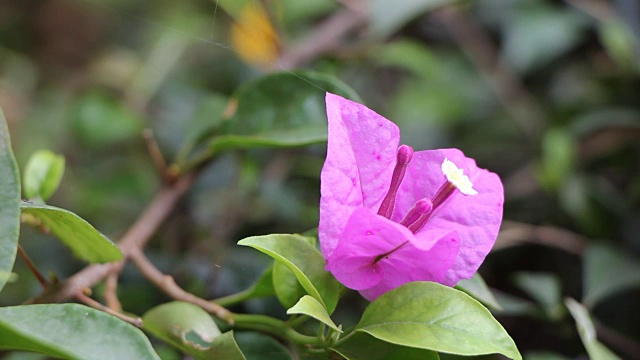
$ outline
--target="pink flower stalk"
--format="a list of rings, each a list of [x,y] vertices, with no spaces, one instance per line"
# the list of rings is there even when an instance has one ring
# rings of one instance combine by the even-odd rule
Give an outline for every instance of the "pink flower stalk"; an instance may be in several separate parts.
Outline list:
[[[502,183],[496,174],[477,167],[475,162],[456,149],[429,150],[414,152],[411,147],[399,144],[400,136],[398,126],[364,106],[327,92],[326,101],[329,130],[327,155],[321,175],[321,193],[319,235],[321,250],[327,262],[327,269],[344,285],[361,293],[365,298],[372,300],[384,293],[410,281],[433,281],[453,287],[460,279],[469,278],[475,273],[495,242],[502,219],[504,197]]]

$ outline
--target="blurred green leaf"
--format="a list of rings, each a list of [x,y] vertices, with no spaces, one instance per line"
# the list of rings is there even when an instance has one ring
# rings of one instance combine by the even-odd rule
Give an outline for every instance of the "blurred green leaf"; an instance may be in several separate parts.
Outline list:
[[[281,0],[274,3],[279,16],[284,24],[289,26],[295,23],[302,23],[309,25],[310,18],[317,17],[330,11],[336,8],[338,4],[334,1],[330,0],[308,0],[304,1],[294,0]]]
[[[562,305],[560,281],[554,274],[525,272],[517,272],[514,277],[515,283],[539,304],[543,307],[548,316],[555,318],[561,318],[563,311]]]
[[[614,294],[625,290],[631,287],[640,287],[640,264],[627,253],[611,247],[602,245],[590,245],[586,250],[584,258],[584,291],[583,302],[587,307],[592,308],[600,301]]]
[[[10,274],[14,263],[17,250],[20,224],[20,184],[18,168],[11,147],[11,143],[10,136],[3,111],[0,108],[0,221],[0,272]],[[8,280],[8,276],[0,276],[0,291]]]
[[[144,125],[142,121],[136,113],[115,99],[101,92],[94,91],[79,99],[73,117],[73,123],[74,129],[81,140],[88,145],[100,148],[109,146],[121,141],[133,138],[140,135]]]
[[[252,332],[241,332],[236,335],[236,340],[239,346],[247,360],[291,360],[293,359],[288,349],[272,337],[260,333]]]
[[[340,288],[339,284],[332,275],[324,270],[325,265],[325,261],[321,253],[307,242],[302,235],[275,234],[270,235],[256,236],[243,239],[238,242],[238,245],[247,246],[254,248],[268,255],[286,266],[289,270],[293,272],[300,283],[306,291],[323,305],[327,310],[329,314],[333,312],[337,304]]]
[[[476,272],[471,279],[461,279],[455,287],[465,292],[473,297],[477,300],[490,307],[497,310],[501,310],[502,308],[480,274]]]
[[[455,0],[397,0],[392,3],[384,0],[372,0],[368,5],[369,12],[370,28],[373,35],[377,37],[387,37],[404,25],[418,16],[436,8],[445,5],[456,2]]]
[[[571,298],[566,298],[565,303],[576,322],[576,326],[581,339],[589,355],[589,358],[593,360],[616,360],[621,359],[596,339],[596,330],[587,310],[583,305]]]
[[[632,70],[638,68],[638,58],[635,45],[635,40],[631,30],[623,20],[613,20],[601,23],[598,29],[598,34],[602,43],[610,56],[614,59],[621,68],[625,70]]]
[[[345,341],[338,346],[331,349],[337,352],[348,360],[439,360],[438,353],[430,350],[401,346],[382,341],[372,336],[365,333],[356,332]]]
[[[327,124],[325,106],[325,92],[331,92],[355,100],[360,100],[352,89],[334,77],[311,72],[286,72],[267,75],[244,85],[233,95],[237,105],[237,111],[226,121],[222,134],[212,139],[210,146],[212,153],[233,149],[243,149],[262,146],[284,147],[306,145],[326,141],[327,137]]]
[[[26,222],[36,225],[43,225],[55,235],[60,240],[72,250],[75,255],[84,260],[93,263],[101,263],[117,261],[122,259],[122,254],[120,250],[117,246],[88,223],[77,215],[67,210],[47,205],[38,205],[26,202],[20,202],[21,214],[31,216]]]
[[[210,348],[211,344],[215,337],[219,336],[221,333],[217,326],[209,314],[201,308],[190,303],[176,301],[157,306],[151,309],[144,314],[142,318],[145,329],[157,337],[190,354],[197,358],[202,358],[203,353]]]
[[[542,186],[549,190],[558,190],[566,181],[574,170],[576,154],[574,139],[566,129],[558,128],[547,130],[542,141],[542,156],[538,174],[538,178]]]
[[[528,300],[505,293],[494,289],[493,293],[501,308],[498,312],[501,315],[528,315],[532,314],[536,312],[537,308],[536,304]]]
[[[504,329],[484,306],[463,292],[432,282],[411,282],[384,294],[370,304],[366,309],[357,327],[357,331],[365,332],[381,340],[398,345],[407,346],[462,355],[476,355],[498,353],[513,359],[522,359],[516,345]]]
[[[185,138],[176,158],[176,162],[179,164],[184,162],[188,154],[200,143],[208,136],[210,136],[223,125],[225,109],[229,106],[229,100],[225,97],[215,94],[211,94],[205,98],[199,106],[198,109],[187,125],[186,130]]]
[[[287,314],[302,314],[310,316],[334,329],[339,332],[343,332],[331,319],[329,315],[323,305],[314,298],[308,295],[305,295],[292,307],[287,310]]]
[[[0,308],[0,349],[14,349],[35,351],[67,359],[90,360],[135,359],[160,359],[154,351],[149,341],[140,330],[106,313],[79,304],[49,304],[47,305],[25,305]]]
[[[8,283],[9,282],[13,282],[17,280],[18,276],[16,273],[10,272],[0,271],[0,282]]]
[[[577,45],[581,41],[589,23],[589,19],[577,12],[554,7],[547,2],[541,1],[521,1],[512,4],[512,10],[505,19],[505,26],[504,33],[506,37],[503,47],[503,52],[509,63],[519,71],[525,73],[547,64]]]
[[[34,153],[29,160],[25,168],[23,180],[24,184],[24,190],[25,196],[29,199],[38,197],[46,201],[57,189],[64,173],[65,165],[65,159],[62,155],[58,155],[49,150],[41,150]]]

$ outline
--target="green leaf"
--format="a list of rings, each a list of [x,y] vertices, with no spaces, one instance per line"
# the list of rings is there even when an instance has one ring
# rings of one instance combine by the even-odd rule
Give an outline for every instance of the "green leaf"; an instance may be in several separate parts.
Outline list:
[[[64,173],[65,165],[65,158],[48,150],[39,150],[33,154],[27,163],[24,173],[24,192],[26,197],[30,199],[38,197],[46,201],[57,189]]]
[[[176,301],[157,306],[146,312],[143,316],[144,329],[161,339],[174,346],[196,357],[200,357],[205,351],[209,349],[214,339],[221,334],[219,329],[209,314],[198,306],[185,302]]]
[[[227,121],[221,135],[212,139],[210,146],[212,153],[233,149],[243,149],[262,146],[279,147],[300,146],[327,141],[327,123],[325,107],[325,92],[331,92],[359,101],[358,96],[345,84],[333,77],[312,72],[284,72],[267,75],[241,87],[234,96],[237,103],[237,110]]]
[[[514,359],[522,359],[514,342],[504,329],[484,306],[463,292],[432,282],[411,282],[382,295],[367,307],[357,327],[357,331],[365,332],[381,340],[399,345],[420,348],[461,355],[476,355],[498,353]]]
[[[0,273],[10,273],[12,269],[17,251],[20,221],[20,183],[18,170],[12,150],[9,131],[1,108],[0,110],[0,220]],[[8,276],[0,278],[0,291],[8,281]]]
[[[464,279],[458,282],[456,288],[465,292],[484,304],[494,309],[498,310],[502,310],[502,308],[489,288],[484,280],[479,273],[475,273],[472,278],[468,279]]]
[[[576,326],[581,339],[589,355],[589,358],[593,360],[615,360],[620,358],[596,339],[596,331],[587,309],[583,305],[571,298],[566,298],[565,303],[576,322]]]
[[[229,101],[227,98],[217,94],[209,94],[202,102],[199,106],[197,111],[187,124],[186,129],[185,138],[176,158],[176,163],[180,164],[184,162],[191,151],[205,140],[209,136],[220,128],[223,124],[225,109],[229,106]]]
[[[590,245],[585,252],[584,261],[584,293],[583,302],[587,307],[591,307],[609,296],[622,291],[630,287],[640,287],[640,265],[631,257],[627,254],[610,247],[599,245]]]
[[[78,304],[49,304],[45,305],[25,305],[0,308],[0,349],[11,349],[35,351],[62,358],[84,360],[139,359],[159,359],[148,340],[140,330],[106,313]]]
[[[391,343],[382,341],[365,333],[356,332],[338,346],[331,349],[349,360],[440,360],[438,353],[430,350],[401,346]]]
[[[546,273],[518,272],[514,278],[517,285],[522,289],[543,308],[549,317],[559,319],[564,315],[564,309],[561,303],[561,287],[559,279],[555,275]]]
[[[109,94],[99,91],[93,91],[88,93],[78,101],[73,117],[73,123],[74,129],[82,141],[91,146],[104,148],[118,142],[133,138],[140,135],[144,125],[138,114],[120,102]]]
[[[544,136],[542,143],[542,157],[538,172],[538,179],[543,187],[549,190],[557,190],[564,184],[574,170],[575,158],[575,142],[572,136],[568,130],[559,128],[547,130]]]
[[[293,272],[300,283],[307,293],[313,297],[327,309],[328,313],[332,313],[337,303],[339,295],[340,285],[330,273],[325,271],[324,268],[326,263],[322,255],[316,248],[312,246],[300,235],[278,234],[270,234],[272,235],[257,236],[246,238],[238,242],[239,245],[252,247],[268,255],[284,265]]]
[[[287,268],[283,263],[275,261],[273,265],[272,284],[276,297],[284,308],[289,308],[295,305],[307,292],[302,286],[294,273]],[[316,246],[316,237],[305,236],[301,238],[314,247]]]
[[[27,215],[33,217],[26,222],[44,225],[57,237],[72,250],[75,255],[82,259],[92,263],[101,263],[117,261],[122,259],[122,254],[119,248],[112,242],[83,219],[68,210],[46,205],[38,205],[25,202],[21,202],[20,207],[23,215]]]
[[[391,5],[388,1],[382,0],[372,0],[368,6],[371,31],[375,36],[385,37],[390,35],[404,25],[418,16],[436,8],[451,3],[455,2],[455,0],[396,0]]]
[[[287,268],[287,266],[280,262],[276,261],[273,265],[272,279],[271,279],[275,294],[281,305],[286,308],[289,308],[296,304],[307,292],[298,280],[295,274]]]
[[[299,300],[297,304],[287,310],[287,314],[302,314],[310,316],[327,325],[337,331],[341,333],[342,331],[332,320],[323,305],[314,298],[308,295],[305,295]]]
[[[622,20],[618,20],[617,17],[611,17],[614,19],[603,22],[598,27],[598,34],[601,41],[610,57],[614,59],[620,67],[626,70],[632,70],[637,67],[637,56],[632,29]]]
[[[206,360],[246,360],[246,359],[235,340],[233,335],[233,331],[229,331],[213,339],[213,341],[209,350],[206,351],[202,356],[198,356],[197,359]]]

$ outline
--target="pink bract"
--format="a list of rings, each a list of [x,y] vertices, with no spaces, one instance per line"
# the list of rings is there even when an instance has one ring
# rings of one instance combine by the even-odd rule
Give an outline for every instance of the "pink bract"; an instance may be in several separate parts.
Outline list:
[[[435,281],[452,287],[461,279],[469,278],[475,273],[495,242],[502,219],[504,197],[502,183],[496,174],[477,167],[475,161],[456,149],[425,150],[414,153],[398,188],[392,215],[389,219],[377,213],[390,187],[396,163],[401,133],[395,124],[362,105],[327,92],[326,104],[329,127],[327,156],[321,175],[321,191],[319,237],[322,252],[327,262],[327,269],[345,286],[359,291],[371,301],[385,292],[411,281]],[[445,158],[450,160],[468,176],[478,194],[474,196],[466,196],[456,190],[431,214],[424,226],[413,233],[400,222],[417,201],[425,198],[433,200],[436,194],[447,181],[441,167]]]

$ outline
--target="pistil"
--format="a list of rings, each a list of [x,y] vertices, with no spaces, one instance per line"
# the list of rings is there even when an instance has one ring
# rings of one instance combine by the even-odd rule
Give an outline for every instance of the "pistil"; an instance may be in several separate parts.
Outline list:
[[[405,145],[401,145],[398,150],[397,155],[397,162],[393,172],[389,190],[382,202],[378,211],[378,215],[380,215],[390,219],[393,213],[398,190],[406,172],[406,169],[413,156],[413,149],[409,146]]]

